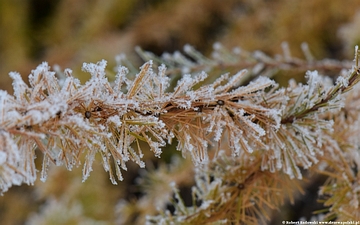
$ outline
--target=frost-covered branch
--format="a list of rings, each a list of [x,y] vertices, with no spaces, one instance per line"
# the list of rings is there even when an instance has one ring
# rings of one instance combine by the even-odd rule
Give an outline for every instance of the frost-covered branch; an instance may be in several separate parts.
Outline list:
[[[249,52],[239,47],[230,50],[226,48],[220,43],[214,43],[213,48],[212,57],[206,57],[199,52],[193,47],[189,45],[184,46],[183,53],[179,51],[172,53],[164,53],[159,57],[150,52],[144,51],[139,47],[135,48],[137,52],[144,61],[153,60],[155,65],[159,65],[164,64],[168,68],[166,73],[169,75],[182,74],[205,71],[216,76],[222,71],[237,71],[247,67],[249,72],[242,82],[247,81],[257,76],[262,76],[271,77],[279,71],[287,71],[287,73],[294,71],[301,72],[311,70],[316,70],[322,73],[332,72],[326,75],[336,76],[339,72],[345,68],[351,68],[352,61],[341,61],[329,59],[315,60],[310,51],[307,43],[303,43],[301,46],[305,59],[298,58],[291,56],[290,50],[288,45],[285,41],[282,45],[283,50],[283,54],[272,57],[259,50],[253,52]],[[118,63],[126,65],[130,68],[135,68],[123,54],[116,57]]]
[[[341,105],[341,94],[347,91],[357,83],[360,76],[357,63],[344,77],[339,77],[335,85],[315,72],[308,72],[308,85],[290,84],[288,88],[279,88],[275,82],[267,77],[260,76],[244,86],[239,85],[249,71],[243,69],[234,75],[224,74],[209,84],[204,84],[209,74],[201,71],[197,75],[186,74],[178,82],[172,91],[166,66],[162,64],[154,68],[152,59],[145,63],[133,80],[128,78],[128,68],[119,65],[115,83],[109,83],[105,73],[106,61],[102,60],[96,64],[84,63],[83,70],[91,74],[91,79],[83,85],[72,75],[72,71],[68,69],[64,71],[66,78],[59,81],[46,62],[40,65],[29,76],[30,87],[23,81],[18,73],[9,73],[13,81],[14,95],[0,91],[0,189],[5,191],[14,184],[33,184],[37,176],[34,161],[37,148],[44,154],[40,180],[45,180],[47,175],[46,171],[50,164],[65,165],[68,169],[83,164],[83,181],[88,177],[92,169],[92,164],[97,154],[101,156],[104,169],[109,172],[112,184],[123,179],[121,170],[127,170],[126,162],[133,161],[143,168],[141,142],[145,142],[156,156],[160,157],[163,148],[175,138],[179,141],[177,148],[186,156],[190,156],[195,164],[201,164],[209,160],[208,151],[209,146],[227,146],[231,155],[239,157],[257,156],[261,163],[261,169],[273,172],[282,171],[290,177],[302,178],[300,168],[308,168],[318,161],[317,157],[324,154],[323,144],[327,142],[329,136],[328,131],[332,129],[333,120],[321,116],[328,110],[339,109]],[[206,60],[195,54],[194,57],[206,64]],[[356,63],[359,56],[356,52]]]

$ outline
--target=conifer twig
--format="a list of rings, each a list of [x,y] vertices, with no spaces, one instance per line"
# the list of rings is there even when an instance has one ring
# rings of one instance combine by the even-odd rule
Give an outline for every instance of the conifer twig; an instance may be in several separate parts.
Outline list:
[[[160,65],[157,73],[153,69],[153,61],[145,63],[133,81],[126,77],[128,70],[120,65],[114,86],[106,78],[106,60],[93,64],[84,63],[83,70],[91,73],[91,79],[83,85],[73,76],[71,70],[64,71],[67,77],[60,83],[46,62],[40,65],[29,76],[30,86],[26,85],[19,74],[11,73],[14,89],[14,96],[0,91],[0,119],[1,137],[0,162],[1,190],[5,191],[13,184],[27,183],[32,185],[36,178],[36,172],[34,162],[36,147],[44,154],[41,179],[45,181],[47,168],[50,163],[58,165],[64,164],[68,169],[83,164],[83,180],[89,176],[96,153],[102,156],[104,169],[109,172],[111,180],[114,184],[123,179],[121,170],[127,170],[126,162],[130,160],[144,168],[143,155],[139,142],[145,142],[156,156],[160,157],[163,147],[175,137],[178,141],[177,149],[182,151],[184,156],[190,155],[196,165],[209,161],[208,148],[217,141],[227,145],[233,155],[240,156],[260,153],[262,170],[278,171],[282,170],[291,177],[302,178],[300,168],[308,168],[317,161],[316,156],[323,153],[321,148],[327,137],[317,135],[324,130],[331,129],[332,124],[330,120],[319,120],[308,116],[341,107],[340,94],[349,91],[359,80],[358,53],[356,49],[356,64],[347,77],[339,77],[335,86],[327,82],[315,72],[308,72],[308,85],[295,85],[280,89],[275,82],[266,77],[259,77],[245,86],[238,85],[246,74],[247,70],[242,70],[234,75],[224,74],[211,84],[203,85],[208,76],[204,71],[196,75],[187,74],[180,79],[172,92],[168,90],[170,80],[166,75],[166,65]],[[210,65],[210,61],[200,57],[196,51],[192,56],[197,57]],[[311,123],[317,120],[317,128]],[[188,52],[194,51],[189,48]]]

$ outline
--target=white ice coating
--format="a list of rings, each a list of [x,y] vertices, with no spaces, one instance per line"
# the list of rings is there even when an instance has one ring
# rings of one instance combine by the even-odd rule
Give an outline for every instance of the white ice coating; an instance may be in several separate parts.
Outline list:
[[[225,138],[233,156],[241,156],[243,152],[251,154],[261,151],[264,158],[261,168],[274,172],[282,170],[291,177],[301,178],[300,166],[307,169],[317,161],[317,156],[322,153],[321,149],[326,143],[324,131],[333,132],[334,121],[330,119],[323,120],[317,115],[343,106],[343,101],[339,94],[318,109],[311,118],[317,119],[317,128],[305,120],[311,117],[304,116],[299,119],[295,117],[318,104],[334,85],[316,71],[305,73],[308,80],[307,85],[292,84],[276,92],[277,84],[267,77],[261,76],[241,87],[248,70],[242,70],[233,75],[227,73],[218,78],[211,85],[206,84],[209,75],[205,72],[188,73],[182,76],[173,91],[169,91],[171,80],[167,73],[167,69],[171,64],[161,64],[153,70],[155,62],[149,61],[143,65],[133,79],[128,79],[129,69],[118,64],[116,78],[113,84],[109,83],[106,74],[107,61],[103,60],[97,63],[84,63],[82,69],[91,74],[91,79],[82,85],[79,80],[72,76],[72,71],[68,69],[64,70],[65,79],[60,83],[45,61],[29,74],[29,86],[24,82],[19,73],[11,72],[10,76],[13,80],[14,96],[0,90],[0,165],[4,182],[1,186],[1,190],[5,190],[13,184],[24,182],[32,183],[35,176],[34,162],[30,162],[35,156],[32,149],[26,151],[28,146],[37,147],[45,154],[40,180],[46,180],[47,167],[53,163],[57,165],[65,164],[69,169],[76,165],[83,164],[83,176],[84,180],[89,176],[96,154],[101,153],[104,169],[109,172],[111,181],[116,184],[116,178],[122,180],[121,170],[126,170],[126,161],[133,161],[141,167],[146,166],[141,159],[143,155],[139,142],[146,142],[155,156],[160,157],[164,146],[174,138],[178,139],[178,150],[189,154],[197,165],[209,161],[207,153],[209,146]],[[189,69],[194,63],[179,52],[163,56],[180,64],[180,68]],[[188,44],[183,50],[196,61],[208,66],[214,62],[203,56]],[[260,51],[251,56],[262,61],[252,68],[253,73],[261,73],[267,62],[273,60]],[[348,76],[339,76],[335,83],[345,88],[349,86]],[[30,177],[23,179],[12,170],[9,164]],[[14,140],[21,135],[30,136],[29,141]],[[219,53],[225,49],[218,43],[213,46]],[[80,162],[77,157],[85,153],[85,163]],[[124,56],[117,56],[117,63],[124,61]],[[292,57],[285,51],[287,59]],[[113,169],[112,161],[117,165]],[[145,56],[150,54],[143,52]]]

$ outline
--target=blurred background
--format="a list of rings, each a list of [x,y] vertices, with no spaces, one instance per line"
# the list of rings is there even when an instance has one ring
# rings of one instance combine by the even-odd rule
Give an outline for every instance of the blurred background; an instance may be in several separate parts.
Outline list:
[[[328,58],[353,60],[353,46],[360,43],[360,0],[315,0],[309,1],[287,0],[152,0],[5,0],[0,0],[0,88],[12,93],[11,80],[7,74],[11,71],[19,71],[25,80],[32,70],[43,61],[48,61],[50,66],[58,65],[62,69],[71,68],[84,83],[89,77],[81,71],[82,62],[96,62],[105,58],[109,63],[109,68],[115,65],[115,56],[124,52],[135,65],[139,66],[143,63],[134,51],[135,45],[159,55],[165,52],[182,51],[184,45],[188,43],[206,55],[210,54],[216,41],[230,49],[240,47],[248,51],[260,50],[271,56],[281,52],[281,42],[288,42],[293,56],[302,57],[300,45],[306,41],[316,59]],[[147,212],[129,208],[120,208],[130,210],[126,213],[115,210],[125,201],[136,202],[143,193],[136,184],[138,175],[157,167],[162,163],[169,163],[171,159],[165,155],[159,162],[150,156],[145,156],[149,162],[146,170],[140,170],[135,166],[125,173],[125,180],[117,186],[112,186],[105,171],[98,164],[85,184],[81,182],[81,167],[70,173],[63,168],[51,169],[47,183],[37,183],[34,187],[23,186],[12,188],[0,198],[0,224],[51,224],[86,224],[132,224],[136,216]],[[192,171],[189,161],[184,160],[178,167],[164,170],[178,175],[178,183],[188,186],[193,182],[188,180]],[[119,223],[119,215],[133,217]]]

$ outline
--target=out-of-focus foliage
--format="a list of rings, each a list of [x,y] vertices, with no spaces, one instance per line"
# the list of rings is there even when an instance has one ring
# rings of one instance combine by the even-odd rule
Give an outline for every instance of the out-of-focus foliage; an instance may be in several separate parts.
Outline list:
[[[46,60],[51,65],[57,64],[64,68],[70,67],[74,70],[80,70],[79,65],[85,61],[98,61],[103,58],[110,59],[120,53],[126,53],[131,57],[134,47],[138,45],[144,49],[160,54],[167,51],[171,52],[182,48],[184,44],[191,44],[202,52],[209,52],[214,41],[219,41],[229,48],[239,46],[247,50],[261,50],[271,55],[278,53],[280,44],[284,41],[291,43],[291,50],[296,56],[300,56],[299,46],[304,41],[308,42],[314,55],[320,58],[328,57],[343,58],[354,45],[358,39],[355,15],[360,6],[360,1],[354,0],[338,1],[334,0],[296,1],[275,0],[271,1],[248,1],[232,0],[224,2],[219,0],[190,0],[174,1],[164,0],[150,1],[128,0],[118,1],[114,0],[76,1],[66,0],[48,1],[42,0],[14,1],[0,0],[0,77],[0,88],[10,91],[10,81],[7,75],[8,71],[18,71],[22,74],[27,73],[41,61]],[[87,77],[81,78],[84,82]]]

